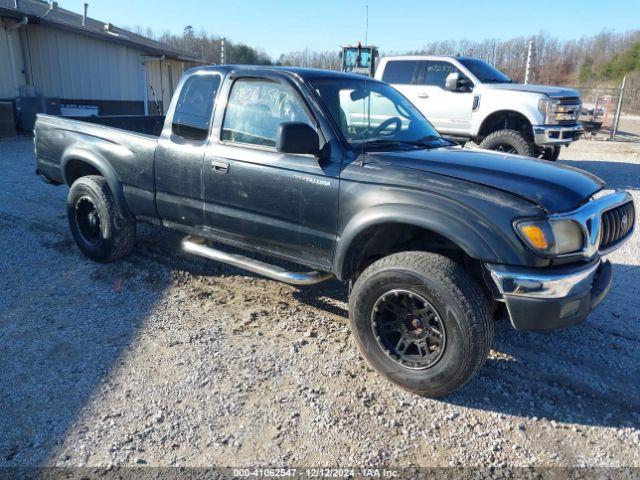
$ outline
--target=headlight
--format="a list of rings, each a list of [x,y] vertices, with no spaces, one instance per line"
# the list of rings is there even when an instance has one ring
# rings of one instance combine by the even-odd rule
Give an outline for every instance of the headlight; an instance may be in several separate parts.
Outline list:
[[[540,99],[538,107],[539,111],[545,116],[544,124],[552,124],[557,123],[556,111],[560,103],[559,100],[545,99]]]
[[[548,255],[558,255],[581,251],[584,245],[584,236],[581,228],[576,222],[569,220],[537,220],[533,221],[521,221],[516,224],[516,230],[526,244],[536,251]]]

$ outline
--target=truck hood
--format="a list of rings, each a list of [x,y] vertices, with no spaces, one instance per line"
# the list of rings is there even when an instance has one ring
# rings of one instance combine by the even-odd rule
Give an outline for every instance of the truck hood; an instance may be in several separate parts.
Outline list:
[[[580,92],[574,89],[553,86],[524,84],[483,84],[483,87],[489,89],[516,91],[541,94],[546,95],[552,98],[571,97],[580,97]]]
[[[579,169],[542,160],[473,148],[446,147],[437,149],[394,152],[369,152],[367,163],[380,162],[403,168],[443,175],[504,191],[523,198],[540,206],[550,213],[555,213],[573,209],[603,187],[604,183],[600,178]]]

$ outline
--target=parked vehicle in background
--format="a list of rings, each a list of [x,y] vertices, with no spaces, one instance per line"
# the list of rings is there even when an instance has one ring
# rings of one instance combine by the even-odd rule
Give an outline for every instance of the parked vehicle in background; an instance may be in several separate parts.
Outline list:
[[[341,71],[351,73],[355,73],[368,76],[373,77],[375,72],[377,59],[379,55],[378,48],[370,45],[364,46],[359,42],[356,46],[342,46],[339,54],[341,61]]]
[[[618,248],[632,234],[635,217],[632,197],[625,191],[600,196],[604,184],[599,178],[577,169],[494,152],[462,148],[442,138],[418,110],[389,84],[359,75],[308,69],[219,66],[194,69],[184,75],[161,129],[153,122],[127,125],[121,118],[116,129],[108,118],[96,117],[87,122],[39,114],[34,131],[38,173],[50,182],[69,185],[67,212],[71,232],[82,253],[95,261],[108,262],[127,256],[134,247],[136,222],[147,221],[186,233],[182,246],[187,252],[227,263],[291,284],[307,285],[336,277],[350,286],[349,315],[355,339],[366,359],[383,375],[403,387],[424,395],[439,396],[454,392],[473,376],[488,355],[492,339],[494,318],[505,311],[516,329],[547,330],[578,324],[604,299],[612,283],[612,267],[602,256]],[[313,270],[297,272],[213,247],[212,240],[229,244],[246,251],[286,260]]]
[[[578,120],[581,110],[580,92],[573,89],[549,86],[516,84],[507,76],[482,60],[468,57],[428,56],[385,57],[380,61],[375,77],[392,85],[404,94],[422,112],[441,134],[462,142],[470,140],[478,144],[482,148],[553,160],[558,158],[561,146],[568,145],[579,138],[582,129]]]

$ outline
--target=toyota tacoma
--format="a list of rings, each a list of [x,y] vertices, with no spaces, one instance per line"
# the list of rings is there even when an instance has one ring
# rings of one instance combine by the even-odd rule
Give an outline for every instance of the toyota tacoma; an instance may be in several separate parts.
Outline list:
[[[603,193],[604,183],[595,176],[575,168],[504,153],[465,149],[442,138],[410,101],[388,84],[358,75],[309,69],[218,66],[194,68],[184,74],[166,117],[98,117],[81,120],[39,114],[34,131],[38,174],[49,182],[70,186],[66,208],[71,233],[81,251],[93,261],[110,262],[128,255],[134,247],[137,222],[148,222],[184,232],[183,249],[192,254],[223,262],[290,284],[307,285],[337,277],[349,290],[349,316],[354,337],[365,358],[380,373],[402,387],[427,396],[442,396],[458,390],[481,367],[490,350],[495,318],[506,315],[515,329],[550,330],[581,323],[609,292],[613,270],[604,255],[618,248],[632,234],[635,217],[633,200],[628,192]],[[281,260],[301,268],[284,268]]]

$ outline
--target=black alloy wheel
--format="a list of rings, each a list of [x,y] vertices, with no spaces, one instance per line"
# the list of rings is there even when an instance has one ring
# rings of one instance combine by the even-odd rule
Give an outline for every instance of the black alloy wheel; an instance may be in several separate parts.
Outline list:
[[[75,206],[75,216],[79,231],[83,239],[89,244],[96,245],[101,241],[101,227],[100,216],[97,207],[89,196],[82,196],[77,202]]]
[[[422,296],[406,290],[392,290],[380,296],[374,305],[371,317],[371,324],[379,345],[392,360],[406,368],[421,370],[435,365],[441,357],[446,347],[446,332],[441,317],[431,303]]]
[[[497,151],[510,154],[518,154],[517,150],[514,146],[507,144],[500,144],[493,148],[496,152]]]
[[[118,207],[113,194],[106,181],[103,177],[95,175],[81,177],[74,181],[70,188],[67,200],[67,214],[71,233],[81,251],[88,257],[97,262],[110,262],[124,257],[130,253],[134,247],[136,223],[134,219],[124,217]]]

